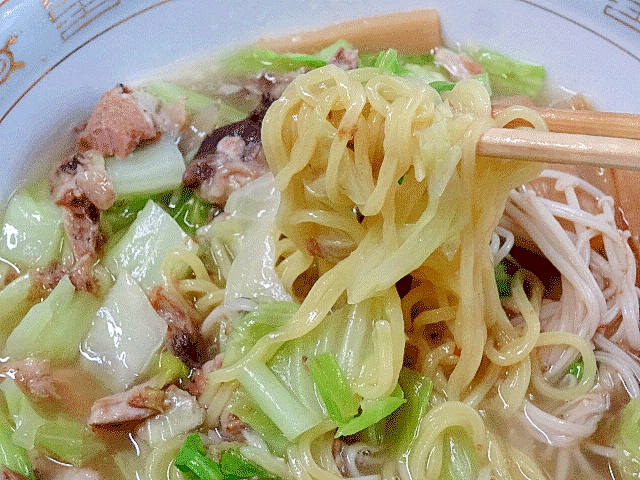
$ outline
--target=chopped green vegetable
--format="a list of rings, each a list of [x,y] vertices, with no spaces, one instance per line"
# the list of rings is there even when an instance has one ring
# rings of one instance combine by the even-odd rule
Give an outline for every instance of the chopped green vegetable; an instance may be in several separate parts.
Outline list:
[[[174,464],[181,472],[194,474],[197,480],[225,480],[225,476],[222,473],[218,464],[208,457],[201,438],[199,434],[195,433],[187,437],[175,460]]]
[[[402,388],[398,384],[390,396],[374,399],[365,399],[360,403],[361,413],[344,425],[339,427],[336,433],[335,437],[351,435],[361,431],[390,415],[402,405],[406,402]]]
[[[582,357],[580,357],[580,358],[573,362],[569,367],[567,371],[567,373],[576,377],[579,382],[582,378],[582,377],[584,370],[584,363]]]
[[[0,257],[14,264],[19,268],[27,270],[34,267],[44,267],[60,257],[61,248],[64,234],[63,227],[63,210],[53,203],[48,191],[48,186],[46,182],[42,182],[29,190],[21,190],[10,199],[4,214],[0,239]]]
[[[382,72],[402,76],[406,75],[411,72],[402,66],[396,49],[389,49],[379,53],[374,63],[374,67],[379,68]]]
[[[622,411],[616,445],[618,468],[623,480],[637,479],[640,468],[640,398],[634,398],[629,401]]]
[[[177,382],[181,379],[186,380],[190,373],[190,369],[177,357],[167,350],[163,349],[156,356],[156,360],[152,362],[151,366],[147,371],[145,375],[151,387],[158,389],[162,389],[167,385]]]
[[[333,420],[340,426],[347,424],[358,412],[358,405],[350,388],[347,379],[345,375],[333,354],[328,352],[307,359],[307,365],[330,417]]]
[[[263,363],[255,361],[243,368],[238,375],[238,380],[247,392],[289,440],[293,440],[303,433],[320,423],[323,419],[320,413],[314,411],[302,404],[300,400],[284,385],[280,381],[272,371]]]
[[[31,450],[34,446],[36,433],[39,427],[47,422],[34,408],[32,404],[13,379],[6,377],[0,384],[0,389],[4,395],[6,402],[7,408],[13,428],[11,439],[13,443],[27,450]]]
[[[35,436],[35,444],[44,449],[55,459],[75,466],[79,466],[105,452],[106,448],[98,439],[95,433],[87,426],[69,418],[61,417],[51,421],[48,421],[39,427]]]
[[[444,451],[442,456],[444,460],[440,474],[439,480],[473,480],[478,478],[478,461],[472,440],[467,436],[463,429],[459,428],[450,428],[445,431],[443,435],[443,443]]]
[[[259,304],[256,309],[246,314],[239,320],[234,323],[234,327],[229,336],[228,342],[225,348],[225,354],[224,365],[231,365],[246,354],[260,338],[276,330],[287,322],[298,309],[298,305],[293,302],[280,302],[274,301]]]
[[[256,431],[265,442],[273,454],[281,457],[285,456],[290,443],[280,430],[266,414],[260,409],[242,387],[236,390],[231,402],[230,411]]]
[[[93,317],[99,306],[99,301],[92,295],[86,292],[76,292],[68,276],[64,276],[46,299],[32,307],[8,337],[3,354],[18,359],[22,359],[32,356],[49,359],[58,362],[67,362],[76,358],[79,354],[79,346],[92,321]]]
[[[260,466],[244,457],[238,449],[229,449],[222,452],[219,463],[215,462],[208,456],[201,438],[199,434],[195,433],[187,437],[174,462],[176,467],[182,472],[187,474],[189,478],[194,478],[198,480],[235,480],[255,478],[263,480],[277,480],[277,477]]]
[[[346,50],[350,50],[354,48],[349,42],[343,39],[340,39],[335,42],[322,50],[315,55],[324,61],[328,63],[340,48],[344,48]]]
[[[419,425],[422,419],[431,407],[431,395],[433,388],[433,384],[431,380],[416,371],[403,367],[400,373],[399,380],[399,384],[402,388],[406,397],[406,403],[399,408],[389,419],[385,435],[392,439],[392,444],[396,445],[397,452],[402,455],[409,450],[417,437]]]
[[[113,187],[118,196],[145,195],[150,195],[176,189],[181,185],[184,172],[186,168],[184,159],[174,139],[169,135],[164,135],[157,141],[135,150],[124,160],[114,157],[110,157],[105,160],[105,167],[113,183]]]
[[[494,267],[494,273],[498,291],[500,298],[506,298],[511,296],[512,292],[512,284],[513,276],[508,273],[506,264],[503,260]]]
[[[400,186],[404,182],[406,175],[407,174],[403,174],[398,180],[397,182]]]
[[[222,61],[224,70],[231,74],[240,75],[267,70],[273,72],[289,72],[304,68],[312,69],[321,67],[327,64],[327,61],[317,55],[312,55],[301,53],[279,53],[268,49],[252,48],[239,51]]]
[[[162,262],[168,253],[180,249],[196,252],[198,247],[192,239],[186,234],[169,213],[153,201],[149,200],[117,243],[109,248],[103,260],[103,265],[109,270],[112,275],[117,276],[123,271],[129,271],[133,278],[140,283],[143,288],[150,288],[164,284],[161,268]],[[185,264],[183,272],[173,272],[178,275],[186,274],[188,270]]]
[[[231,480],[233,479],[258,478],[262,480],[267,480],[274,479],[277,477],[255,463],[247,459],[236,449],[231,449],[223,452],[219,462],[221,472],[225,475],[225,479]]]
[[[37,299],[31,295],[32,285],[31,275],[26,273],[11,282],[0,291],[0,303],[3,307],[0,311],[0,346],[4,345],[6,340],[13,330],[27,313],[33,305]]]
[[[189,89],[163,81],[154,81],[145,85],[145,90],[166,104],[169,105],[179,100],[185,99],[185,108],[190,115],[196,114],[208,106],[217,103],[215,99],[193,91]]]
[[[27,450],[13,442],[11,429],[5,425],[0,425],[0,465],[31,480],[35,480],[35,476]]]
[[[537,96],[543,86],[546,76],[546,72],[543,66],[517,61],[497,52],[487,49],[469,49],[466,53],[468,54],[485,68],[490,80],[495,94],[504,96],[511,95],[527,95],[533,97]]]
[[[116,282],[109,291],[101,306],[94,316],[92,325],[82,344],[81,364],[90,371],[114,392],[118,392],[126,390],[139,381],[140,377],[144,374],[164,343],[168,323],[155,311],[141,286],[134,280],[129,272],[121,271]]]
[[[433,88],[439,93],[443,93],[443,92],[452,90],[455,86],[455,83],[444,81],[435,81],[428,84]]]

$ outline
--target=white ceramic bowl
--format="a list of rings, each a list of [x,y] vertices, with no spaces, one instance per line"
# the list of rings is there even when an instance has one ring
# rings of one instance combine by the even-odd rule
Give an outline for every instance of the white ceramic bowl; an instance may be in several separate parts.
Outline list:
[[[637,80],[640,76],[640,22],[636,0],[484,0],[480,2],[464,0],[257,0],[250,2],[243,0],[42,0],[0,0],[0,161],[3,171],[0,181],[0,200],[5,199],[21,177],[35,169],[39,171],[51,163],[60,146],[69,142],[73,126],[86,117],[102,92],[116,84],[149,76],[160,68],[184,58],[192,59],[235,44],[249,42],[261,36],[303,30],[346,19],[401,10],[434,7],[440,11],[446,41],[476,43],[547,66],[552,81],[588,95],[599,109],[640,113],[640,96],[637,92]]]

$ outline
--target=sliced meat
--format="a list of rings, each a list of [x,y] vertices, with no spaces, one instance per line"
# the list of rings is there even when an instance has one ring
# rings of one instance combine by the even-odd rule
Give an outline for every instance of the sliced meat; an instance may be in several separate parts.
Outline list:
[[[208,361],[202,365],[202,367],[196,369],[189,382],[186,387],[187,391],[198,398],[205,391],[207,383],[207,378],[210,373],[221,368],[222,367],[224,355],[222,353],[217,355],[214,359]]]
[[[28,480],[28,477],[22,475],[13,471],[6,467],[2,466],[1,468],[0,466],[0,480]]]
[[[263,72],[256,78],[243,83],[242,85],[249,93],[256,95],[261,95],[264,103],[265,99],[269,99],[269,101],[273,101],[279,98],[290,83],[298,76],[306,71],[304,68],[293,72],[280,73],[268,72]]]
[[[163,133],[163,128],[154,116],[154,112],[149,110],[142,105],[132,90],[120,83],[112,89],[104,93],[95,108],[85,128],[81,133],[77,140],[78,147],[85,150],[94,149],[99,151],[106,156],[114,155],[120,158],[124,158],[130,154],[141,141],[158,139]]]
[[[169,347],[173,353],[191,368],[199,367],[206,361],[207,343],[200,333],[188,311],[188,305],[172,297],[161,287],[156,287],[151,291],[149,298],[152,305],[158,314],[166,321],[168,326],[166,338]]]
[[[248,117],[243,120],[226,125],[216,129],[204,139],[195,157],[197,159],[213,154],[217,151],[219,142],[226,137],[241,137],[245,143],[261,143],[261,132],[262,122],[268,108],[274,100],[270,95],[263,95],[261,103]]]
[[[484,67],[474,60],[465,54],[461,53],[457,53],[444,47],[439,47],[436,51],[434,58],[435,61],[448,71],[454,81],[458,81],[467,78],[484,73]]]
[[[345,49],[344,47],[340,47],[328,62],[329,64],[333,64],[345,70],[352,70],[358,68],[359,62],[359,51],[356,49]]]
[[[213,204],[224,205],[230,194],[250,182],[262,176],[268,172],[268,168],[262,150],[261,144],[253,141],[246,142],[240,135],[228,135],[218,141],[215,153],[195,159],[187,168],[183,177],[183,182],[187,187],[197,189],[200,196],[205,200]]]
[[[103,156],[95,151],[88,151],[83,153],[79,153],[55,165],[50,175],[50,189],[55,202],[65,208],[64,224],[67,235],[71,241],[75,263],[67,272],[55,265],[45,269],[40,277],[44,284],[50,286],[68,272],[72,282],[78,290],[95,291],[95,280],[93,276],[93,267],[98,255],[98,250],[102,237],[99,226],[101,210],[106,210],[113,204],[116,196],[111,179],[105,169]]]
[[[54,200],[58,205],[69,206],[76,198],[85,197],[100,210],[106,210],[114,203],[116,196],[112,181],[106,170],[103,156],[94,149],[83,153],[74,154],[71,158],[65,159],[55,166],[50,176],[51,192]]]
[[[250,427],[237,416],[225,409],[220,418],[221,423],[217,430],[221,438],[226,441],[233,442],[238,442],[245,443],[246,439],[243,432]]]
[[[65,208],[64,224],[67,234],[71,241],[75,262],[69,273],[70,280],[78,290],[93,292],[96,286],[93,271],[93,266],[98,257],[98,251],[103,239],[100,229],[100,210],[85,197],[80,197],[75,199]]]
[[[0,364],[0,373],[14,379],[25,391],[34,397],[60,399],[60,394],[58,390],[60,386],[56,381],[49,362],[45,360],[33,358],[11,361]]]
[[[165,392],[154,388],[148,385],[143,384],[134,387],[127,391],[101,398],[94,402],[89,416],[88,423],[91,427],[101,429],[111,429],[120,430],[133,428],[141,421],[165,410],[167,406]]]
[[[45,267],[36,269],[32,275],[32,285],[40,291],[52,291],[55,287],[64,276],[69,274],[69,268],[56,261],[54,261]]]

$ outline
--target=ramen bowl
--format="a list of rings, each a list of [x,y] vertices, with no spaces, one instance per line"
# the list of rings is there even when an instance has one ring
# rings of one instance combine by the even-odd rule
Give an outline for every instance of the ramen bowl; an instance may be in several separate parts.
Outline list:
[[[637,95],[635,79],[640,78],[640,22],[636,13],[637,1],[629,0],[601,0],[600,2],[590,2],[587,6],[584,2],[551,2],[542,0],[494,0],[477,3],[462,0],[407,0],[403,2],[388,2],[383,0],[314,0],[301,3],[299,0],[242,2],[238,0],[231,0],[223,3],[208,0],[162,0],[163,1],[141,0],[137,2],[124,2],[123,0],[94,0],[72,1],[67,0],[44,0],[41,2],[18,1],[18,0],[0,0],[0,160],[4,168],[4,174],[0,178],[0,195],[6,200],[23,179],[39,175],[45,175],[53,163],[59,162],[65,151],[69,151],[82,124],[87,121],[100,96],[115,85],[135,83],[145,79],[152,79],[160,76],[178,76],[182,78],[197,76],[215,66],[215,60],[213,59],[216,53],[227,51],[235,46],[251,43],[262,38],[294,36],[301,31],[310,31],[327,25],[362,17],[368,17],[406,10],[408,12],[425,8],[437,8],[441,18],[444,41],[453,48],[457,45],[477,45],[501,52],[521,60],[546,66],[550,87],[550,94],[560,97],[567,97],[580,92],[597,109],[616,112],[640,113],[640,97]],[[339,267],[346,278],[348,275],[355,275],[353,272],[358,272],[351,285],[357,286],[347,292],[364,301],[375,298],[372,302],[387,302],[387,297],[380,295],[381,291],[387,291],[389,302],[397,303],[384,303],[384,312],[395,311],[396,326],[401,325],[399,330],[395,331],[393,336],[390,329],[388,335],[376,331],[377,344],[386,346],[387,337],[394,353],[384,350],[388,356],[394,357],[394,373],[399,375],[403,357],[401,349],[404,347],[402,331],[403,322],[402,313],[398,313],[403,309],[408,321],[412,321],[412,305],[407,310],[403,304],[400,309],[400,297],[396,289],[399,279],[409,278],[412,290],[415,286],[410,276],[422,266],[413,264],[413,251],[419,252],[414,256],[418,258],[421,251],[419,247],[424,244],[422,235],[428,229],[424,228],[410,238],[415,241],[416,248],[402,250],[396,257],[386,256],[387,251],[382,251],[398,239],[392,237],[387,244],[386,220],[383,217],[382,206],[392,205],[390,208],[395,208],[394,205],[377,201],[377,211],[375,205],[366,212],[367,202],[356,202],[355,199],[345,210],[344,204],[340,204],[341,210],[356,230],[368,228],[373,224],[363,218],[374,217],[379,214],[384,220],[381,223],[384,227],[384,242],[379,242],[374,251],[377,256],[372,255],[371,264],[378,261],[392,264],[395,258],[406,262],[402,267],[388,268],[393,274],[400,272],[396,277],[387,274],[388,285],[377,284],[378,278],[385,278],[386,269],[367,270],[369,263],[365,265],[364,257],[368,263],[370,257],[353,255],[354,244],[346,242],[343,237],[336,236],[328,238],[333,244],[347,244],[342,250],[335,248],[335,256],[330,259],[323,256],[317,239],[324,230],[313,231],[306,238],[305,233],[292,230],[294,234],[300,233],[299,239],[293,235],[285,239],[289,234],[282,228],[283,236],[278,241],[296,238],[298,241],[296,253],[300,253],[305,260],[310,256],[318,256],[330,263],[332,262],[339,266],[343,260],[353,261],[357,268],[350,268],[348,272],[345,266]],[[264,151],[275,145],[278,147],[286,143],[294,143],[284,133],[296,132],[295,141],[306,136],[297,132],[291,124],[298,122],[298,114],[278,116],[292,91],[297,94],[298,90],[288,89],[283,102],[274,103],[265,117],[265,125],[269,124],[269,121],[282,123],[275,123],[275,129],[265,127]],[[286,217],[288,212],[282,208],[288,208],[299,199],[287,189],[288,186],[278,185],[285,193],[281,207],[270,208],[276,204],[270,203],[267,209],[262,206],[259,195],[264,195],[264,192],[273,192],[275,198],[276,188],[256,188],[249,185],[249,189],[255,188],[257,197],[250,196],[248,200],[227,202],[237,207],[233,214],[223,215],[220,218],[227,219],[234,216],[239,209],[253,206],[259,212],[252,214],[254,217],[263,218],[263,212],[269,213],[264,215],[269,221],[275,222],[277,208],[281,208],[280,217]],[[113,242],[105,248],[109,254],[100,259],[97,266],[104,277],[104,283],[111,288],[109,282],[118,276],[118,288],[123,288],[126,282],[130,286],[136,286],[133,280],[130,283],[126,274],[121,274],[124,271],[119,269],[118,261],[116,258],[120,251],[119,247],[128,248],[129,237],[112,235]],[[470,247],[470,243],[465,243],[466,248],[462,250],[462,242],[467,242],[469,238],[477,238],[457,231],[452,234],[446,231],[440,240],[444,245],[441,257],[452,263],[461,259],[465,260],[481,248]],[[495,268],[500,261],[488,260],[488,256],[479,257],[478,264],[482,262],[487,266],[476,275],[476,270],[464,269],[467,279],[480,277],[487,298],[494,302],[494,311],[499,311],[505,317],[494,280]],[[57,197],[58,203],[77,201],[85,210],[83,215],[69,216],[69,212],[75,215],[75,205],[64,205],[70,209],[65,211],[65,221],[71,221],[80,216],[81,220],[87,219],[93,222],[91,226],[96,227],[96,204],[86,205],[87,196],[82,192],[76,196],[76,193],[72,193],[71,200]],[[389,174],[385,176],[389,192],[400,191],[404,198],[410,198],[405,194],[408,188],[416,188],[417,177],[420,175],[408,176],[405,178],[407,170],[402,170],[403,174],[394,177],[396,170],[385,170]],[[423,89],[418,92],[427,99],[427,94],[432,96],[433,104],[442,109],[438,111],[444,119],[454,116],[447,109],[456,102],[447,103],[460,91],[448,84],[453,90],[444,94],[442,98],[434,90],[423,85]],[[223,292],[227,286],[214,285],[203,262],[184,245],[175,246],[185,248],[180,254],[184,253],[185,257],[192,260],[194,256],[202,265],[201,273],[204,270],[202,278],[198,278],[218,295],[222,290],[225,303],[227,292]],[[295,192],[310,190],[310,196],[316,195],[321,196],[330,190],[316,178],[302,185],[295,185]],[[496,186],[490,182],[499,182],[514,178],[499,173],[493,176],[485,175],[483,178],[488,178],[487,183],[473,184],[472,195],[484,192]],[[80,160],[74,156],[72,160],[66,160],[59,164],[52,177],[59,179],[63,174],[76,174]],[[383,398],[397,403],[398,398],[394,397],[396,379],[382,391],[368,396],[357,394],[367,400]],[[199,332],[211,333],[212,329],[205,328],[209,318],[216,319],[221,300],[217,300],[218,304],[210,303],[211,309],[202,314]],[[465,203],[464,208],[467,208],[469,203],[473,203],[472,208],[484,209],[497,217],[501,213],[499,208],[487,207],[483,198],[476,202],[466,202],[467,196],[459,195],[456,199],[463,199],[459,203]],[[475,93],[469,96],[471,104],[477,98],[488,99],[487,90],[477,81],[471,80],[465,84],[471,87]],[[489,164],[485,157],[478,161],[482,168],[513,168],[524,172],[529,166],[515,165],[513,162]],[[360,145],[356,146],[356,124],[351,125],[350,129],[345,129],[346,132],[352,132],[353,139],[344,139],[345,150],[353,148],[353,154],[366,150],[360,150]],[[273,224],[256,230],[258,233],[265,233],[266,240],[259,240],[252,243],[247,241],[251,246],[267,245],[269,251]],[[312,425],[307,428],[307,423],[301,422],[305,428],[287,430],[290,440],[304,434],[321,421],[313,418],[309,421]],[[473,165],[475,160],[474,144],[467,140],[474,137],[465,134],[466,147],[466,163],[461,163],[462,165]],[[318,282],[315,285],[330,285],[333,290],[337,291],[333,284],[342,285],[340,274],[328,269],[333,280]],[[611,228],[614,220],[607,224],[607,233],[618,235],[622,248],[630,249],[624,236],[616,228]],[[411,131],[409,129],[401,131],[402,134],[394,137],[401,137],[404,143],[391,144],[391,145],[405,145],[411,143],[411,148],[418,150],[412,136],[406,133]],[[447,277],[447,285],[456,283],[449,279],[459,278],[456,270],[450,275],[449,264],[442,260],[440,266]],[[520,191],[513,188],[527,180],[522,180],[516,184],[516,179],[513,184],[504,185],[503,196],[498,198],[505,199],[508,194],[515,195]],[[169,276],[180,269],[167,267],[168,274],[158,272],[158,282],[164,282],[163,285],[169,288]],[[464,220],[458,222],[458,219],[474,218],[470,210],[467,215],[451,215],[456,221],[442,220],[443,224],[461,225]],[[406,216],[397,216],[402,219],[403,227],[418,224],[419,222],[406,220],[416,214],[412,206]],[[439,218],[450,215],[450,212],[463,211],[460,209],[437,207]],[[460,410],[454,410],[454,413],[468,411],[471,408],[462,402],[443,402],[456,404],[452,407]],[[482,313],[476,315],[472,308],[481,309],[483,307],[473,306],[472,308],[459,310],[466,312],[474,321],[481,318]],[[634,282],[625,277],[626,285],[631,293],[625,297],[627,299],[636,294]],[[591,379],[595,383],[595,356],[591,354],[589,366]],[[413,196],[417,200],[432,202],[431,189],[428,195],[423,192]],[[457,162],[452,167],[443,169],[445,173],[437,173],[454,178],[454,171],[457,171]],[[287,293],[282,298],[291,299],[294,292],[293,283],[301,274],[294,276]],[[483,343],[474,343],[478,355],[473,356],[477,359],[484,356]],[[145,292],[139,293],[135,303],[136,306],[146,305]],[[312,107],[299,114],[304,120],[317,113]],[[298,355],[299,364],[304,361],[304,368],[300,367],[298,371],[307,372],[307,355]],[[323,297],[323,301],[332,302],[324,310],[323,316],[338,303],[337,297],[331,301]],[[384,77],[382,81],[392,82],[387,75],[379,75],[379,71],[370,69],[364,73]],[[258,305],[246,303],[236,309],[245,313]],[[373,139],[365,136],[365,140],[375,147],[383,142],[372,135]],[[413,87],[413,84],[403,84],[403,92],[410,91],[408,102],[413,101],[413,91],[407,85]],[[118,386],[129,388],[133,384],[133,378],[126,381],[115,379],[119,381]],[[83,339],[83,358],[87,350],[86,345],[94,340],[88,333],[87,338]],[[453,306],[448,306],[448,320],[459,321],[456,313],[452,315]],[[163,259],[168,258],[179,264],[182,260],[177,258],[180,255],[163,254]],[[91,240],[96,242],[94,252],[98,250],[98,241],[101,241],[99,228]],[[333,443],[332,434],[323,439],[330,448],[324,450],[331,451]],[[335,122],[337,118],[341,118],[339,112],[332,116],[326,115],[321,120],[323,122],[330,118]],[[315,168],[316,164],[312,165],[314,168],[304,169],[312,174],[323,172],[321,168]],[[477,283],[466,282],[466,293],[471,292]],[[469,322],[459,323],[470,330],[479,325]],[[364,279],[370,283],[369,290],[358,289],[360,285],[368,282],[359,282]],[[484,113],[489,121],[489,101],[484,102]],[[530,341],[527,355],[540,345]],[[186,183],[181,171],[176,184],[182,189],[181,183]],[[600,278],[591,282],[599,288],[606,283]],[[486,225],[497,225],[498,219],[476,223]],[[575,237],[580,233],[578,227],[564,237]],[[70,285],[71,280],[66,281],[66,287],[72,296],[76,292]],[[371,371],[377,365],[367,357],[367,367]],[[143,373],[144,362],[139,362],[136,377]],[[440,299],[448,303],[449,291],[437,298],[440,303]],[[330,66],[320,72],[321,76],[338,68]],[[157,236],[159,231],[165,236],[165,231],[157,228],[147,229]],[[421,277],[416,277],[416,284],[431,275],[430,271]],[[267,156],[272,163],[280,160],[280,155]],[[311,138],[317,131],[310,127],[305,133]],[[231,300],[246,301],[246,296],[239,294]],[[212,207],[206,213],[207,222],[214,215]],[[462,358],[462,353],[456,354],[454,349],[449,352],[451,357]],[[566,376],[569,370],[560,362],[561,367],[557,367]],[[188,299],[181,298],[187,302],[194,300],[190,290],[186,292]],[[282,421],[287,412],[283,416],[277,404],[274,408]],[[255,260],[254,256],[247,259],[241,265],[249,265]],[[297,77],[302,83],[315,74]],[[528,302],[524,291],[524,279],[520,285],[523,298]],[[255,391],[267,395],[266,388],[256,387]],[[253,283],[259,283],[256,279],[259,275],[247,275]],[[586,344],[587,348],[583,349],[586,354],[591,344],[585,341],[579,344],[580,347]],[[286,148],[271,151],[285,152],[282,157],[288,160]],[[628,261],[633,255],[624,250],[624,259]],[[458,390],[454,390],[457,394],[472,383],[463,384]],[[349,414],[348,419],[355,420],[358,410]],[[345,398],[349,398],[354,396],[347,386]],[[151,309],[153,321],[159,320],[157,313]],[[322,77],[320,91],[327,83],[326,77]],[[471,110],[461,108],[461,118]],[[146,287],[157,287],[155,278]],[[529,376],[531,376],[531,363],[525,364],[523,369],[529,368]],[[375,117],[379,112],[371,115],[372,123],[380,120]],[[304,409],[300,410],[303,413],[294,418],[304,420]],[[447,195],[441,192],[441,196],[448,201],[450,193],[447,191]],[[54,265],[55,261],[41,266],[45,270],[51,265]],[[163,339],[154,337],[152,341],[161,344]],[[593,203],[610,207],[607,201]],[[635,297],[632,298],[632,306],[637,309],[637,303]],[[178,162],[181,168],[185,167],[179,154]],[[300,211],[310,212],[311,207],[299,208]],[[195,242],[184,242],[196,250]],[[580,244],[589,247],[591,238]],[[216,150],[222,141],[219,137],[215,143]],[[71,236],[73,240],[82,239],[82,235]],[[308,327],[304,322],[294,324],[292,328],[302,325]],[[170,148],[178,148],[170,140],[168,144]],[[384,150],[386,155],[387,137],[384,138]],[[92,330],[99,320],[92,319]],[[301,271],[303,274],[309,269],[309,263]],[[371,312],[380,312],[383,310],[366,310],[367,315]],[[480,414],[474,411],[473,416],[480,420]],[[469,184],[461,181],[458,183],[466,188]],[[184,232],[172,236],[181,239]],[[472,335],[463,335],[468,343]],[[495,373],[492,382],[497,382],[498,373]],[[355,304],[359,301],[350,297],[346,297]],[[164,328],[167,325],[160,319],[160,327]],[[572,426],[579,429],[579,422],[574,422]],[[132,344],[136,343],[131,336],[127,339]],[[335,102],[341,107],[348,103],[345,101],[343,103]],[[340,159],[336,163],[339,167],[342,157],[333,156]],[[274,177],[265,175],[262,179],[269,178],[272,181]],[[127,316],[137,320],[138,318],[135,314]],[[146,181],[147,170],[141,176]],[[307,295],[307,292],[297,295],[301,298]],[[607,308],[608,303],[603,300],[601,304]],[[350,153],[345,151],[346,158],[351,158]],[[166,193],[165,190],[155,191],[153,193]],[[279,279],[274,275],[266,280]],[[196,154],[196,161],[204,160]],[[389,321],[379,328],[387,328]],[[563,430],[558,433],[559,438],[565,433]],[[377,134],[382,130],[377,123]],[[599,265],[607,260],[604,255]],[[300,121],[304,128],[310,125]],[[153,208],[154,202],[145,202]],[[275,269],[275,260],[269,265]],[[526,391],[520,389],[523,399]],[[612,208],[607,211],[613,218]],[[438,122],[430,123],[425,130]],[[336,183],[338,174],[332,176]],[[258,180],[251,185],[261,185]],[[225,134],[223,139],[234,136]],[[505,364],[509,369],[514,363]],[[117,164],[124,163],[111,158]],[[92,283],[86,283],[88,291]],[[347,347],[341,347],[344,351],[350,351]],[[558,419],[557,425],[565,425]],[[494,388],[492,383],[486,391]],[[492,329],[498,322],[489,325]],[[202,365],[194,362],[195,368]],[[338,435],[347,438],[350,434]],[[314,391],[313,382],[309,390]],[[372,157],[378,152],[373,149]],[[369,173],[374,170],[368,165]],[[555,343],[564,344],[562,339]],[[347,140],[353,140],[350,147]],[[87,153],[87,159],[94,154]],[[462,154],[456,159],[456,162],[462,158]],[[466,175],[464,167],[459,168]],[[347,174],[353,173],[356,169],[350,170]],[[196,269],[190,266],[196,276]],[[489,335],[486,328],[483,335]],[[565,364],[572,364],[573,358]],[[359,433],[361,430],[354,430],[352,433]],[[335,198],[343,199],[336,193]],[[605,249],[609,246],[602,241]],[[354,333],[349,336],[353,339],[356,335]],[[424,155],[434,155],[431,151]],[[334,193],[326,193],[327,198]],[[99,364],[91,358],[87,360]],[[405,156],[412,159],[411,153]],[[408,146],[405,151],[412,152]],[[427,308],[425,300],[422,307]],[[224,303],[221,306],[226,309],[227,305]],[[452,144],[449,152],[454,151]],[[498,203],[489,204],[499,207]],[[467,252],[458,255],[458,247],[460,252]],[[404,116],[396,116],[395,118],[405,118]],[[245,146],[242,138],[242,150]],[[213,156],[219,152],[210,152]],[[356,264],[356,261],[362,261],[362,264]],[[373,374],[366,378],[375,378]],[[274,380],[277,389],[278,380]],[[363,71],[355,72],[357,76]],[[355,85],[357,78],[351,82]],[[216,200],[209,202],[219,204]],[[599,324],[593,329],[595,333]],[[150,361],[148,358],[143,358],[146,362]],[[384,170],[381,166],[378,173]],[[314,318],[314,315],[308,315],[309,318]],[[503,322],[511,327],[508,321]],[[579,351],[584,358],[583,350]],[[525,379],[526,373],[520,376]],[[272,406],[278,401],[269,403]],[[353,88],[361,88],[361,84]],[[304,95],[304,87],[300,87]],[[362,204],[364,209],[358,210]],[[302,315],[306,312],[302,307]],[[480,359],[475,367],[479,367]],[[328,430],[321,432],[323,436]],[[481,330],[475,329],[474,334]],[[277,175],[277,169],[272,168]],[[296,177],[296,182],[302,175]],[[524,188],[524,194],[529,192]],[[630,266],[626,271],[632,271]],[[358,209],[353,208],[357,203]],[[500,245],[499,238],[496,246]],[[91,269],[96,265],[90,264]],[[173,237],[167,233],[166,237]],[[346,291],[347,287],[340,287]],[[493,346],[489,341],[489,348]],[[507,125],[509,122],[504,122],[503,125]],[[86,158],[80,155],[81,160]],[[602,217],[594,214],[593,217]],[[571,258],[582,257],[577,255]],[[535,310],[532,306],[529,311]],[[499,391],[496,396],[502,395]],[[320,185],[316,191],[315,186]],[[482,187],[475,188],[477,184]],[[384,102],[379,102],[384,107]],[[414,125],[413,122],[405,122]],[[358,143],[362,137],[358,137]],[[308,146],[304,145],[300,150]],[[176,185],[172,185],[172,188],[176,188]],[[542,344],[543,347],[550,344]],[[349,355],[343,355],[342,359]],[[155,390],[161,390],[162,386]],[[320,405],[314,404],[314,408]],[[459,134],[460,128],[456,130]],[[153,136],[147,138],[152,140]],[[404,189],[401,191],[399,185]],[[408,262],[406,259],[412,257]],[[393,138],[392,134],[388,138]],[[334,192],[338,192],[337,187]],[[290,202],[288,206],[285,202]],[[112,155],[105,153],[106,156]],[[175,250],[170,251],[174,254]],[[394,256],[397,252],[393,251]],[[42,187],[48,189],[48,186]],[[529,333],[529,327],[526,330]],[[15,198],[19,198],[19,194]],[[186,257],[190,253],[190,257]]]

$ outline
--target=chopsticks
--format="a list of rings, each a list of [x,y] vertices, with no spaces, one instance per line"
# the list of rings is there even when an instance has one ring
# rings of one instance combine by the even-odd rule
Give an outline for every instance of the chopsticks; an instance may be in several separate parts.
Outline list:
[[[537,130],[505,128],[489,129],[480,139],[476,150],[479,155],[497,158],[508,158],[543,162],[640,170],[640,115],[587,111],[558,110],[554,109],[536,109],[546,122],[550,132],[544,132]],[[494,114],[498,112],[500,108],[494,108]]]

